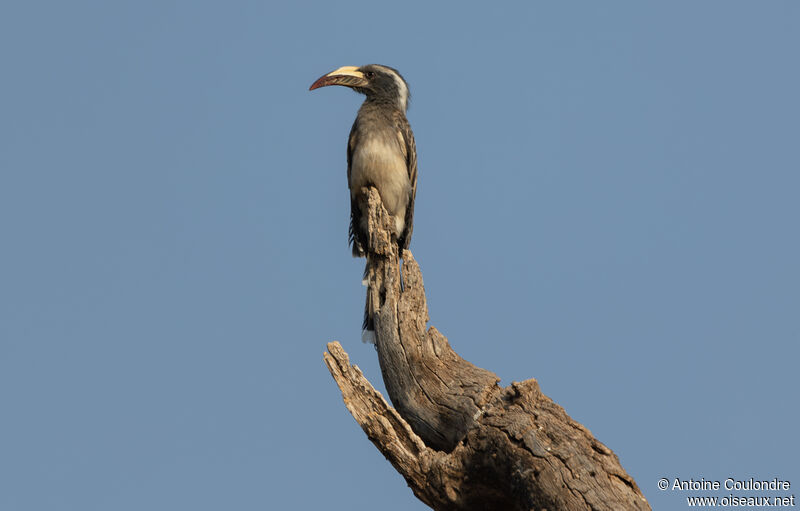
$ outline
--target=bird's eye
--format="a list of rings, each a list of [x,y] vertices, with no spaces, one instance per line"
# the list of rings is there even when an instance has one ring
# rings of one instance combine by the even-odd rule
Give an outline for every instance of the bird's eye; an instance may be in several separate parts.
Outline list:
[[[366,72],[366,77],[372,79],[370,78],[374,78],[375,74],[373,71],[370,71]]]

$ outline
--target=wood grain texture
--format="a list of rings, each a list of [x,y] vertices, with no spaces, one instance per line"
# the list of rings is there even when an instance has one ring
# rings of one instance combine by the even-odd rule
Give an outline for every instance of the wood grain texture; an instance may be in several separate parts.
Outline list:
[[[375,322],[376,344],[384,382],[394,409],[371,385],[337,342],[329,344],[324,359],[342,393],[346,406],[372,442],[404,477],[416,496],[435,510],[645,510],[650,508],[634,480],[624,471],[616,455],[543,393],[534,379],[500,388],[496,374],[476,366],[458,356],[444,336],[433,327],[427,328],[428,314],[421,271],[409,250],[403,252],[402,283],[397,243],[393,240],[391,218],[382,207],[377,190],[365,187],[362,192],[369,205],[368,275],[371,311]]]

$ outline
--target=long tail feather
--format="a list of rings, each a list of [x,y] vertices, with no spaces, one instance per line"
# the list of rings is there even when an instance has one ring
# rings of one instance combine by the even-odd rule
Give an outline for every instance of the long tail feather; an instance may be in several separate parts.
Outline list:
[[[367,343],[375,344],[375,332],[374,319],[371,313],[373,309],[372,304],[371,291],[369,287],[370,281],[370,274],[371,268],[369,255],[367,255],[364,272],[362,280],[362,284],[367,287],[363,322],[362,323],[362,342]]]

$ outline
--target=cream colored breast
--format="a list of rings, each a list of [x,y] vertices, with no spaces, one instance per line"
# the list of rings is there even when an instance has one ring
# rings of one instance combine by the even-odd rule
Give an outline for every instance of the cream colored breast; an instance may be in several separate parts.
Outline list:
[[[382,137],[371,137],[357,145],[353,155],[350,176],[350,190],[353,197],[365,186],[373,185],[378,189],[385,207],[390,214],[404,218],[411,187],[405,160],[396,142]]]

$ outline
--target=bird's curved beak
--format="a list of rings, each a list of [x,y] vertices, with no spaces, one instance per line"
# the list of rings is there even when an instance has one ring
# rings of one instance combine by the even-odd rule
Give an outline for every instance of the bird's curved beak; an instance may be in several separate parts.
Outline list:
[[[344,66],[321,77],[312,84],[309,89],[310,91],[321,87],[333,85],[339,85],[351,87],[362,87],[367,85],[368,83],[363,73],[359,71],[359,67],[349,66]]]

